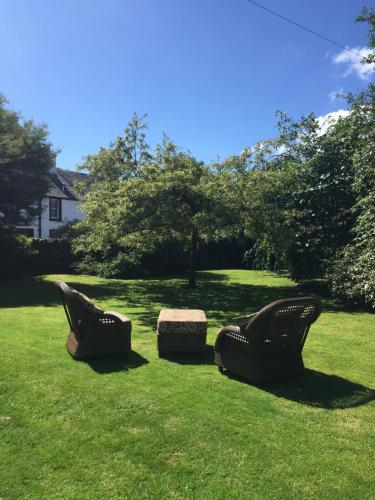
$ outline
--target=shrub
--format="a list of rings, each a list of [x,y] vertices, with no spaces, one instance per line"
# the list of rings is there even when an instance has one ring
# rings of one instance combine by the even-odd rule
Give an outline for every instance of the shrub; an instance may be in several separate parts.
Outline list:
[[[74,271],[74,267],[77,261],[77,257],[71,252],[71,243],[66,240],[40,240],[36,239],[32,240],[31,247],[33,251],[26,273],[31,275],[54,274],[60,274],[71,273]]]
[[[331,284],[331,289],[333,297],[340,302],[350,305],[364,306],[375,311],[375,253],[366,253],[358,255],[356,248],[349,245],[341,254],[334,264],[332,271],[329,276]]]
[[[130,250],[111,246],[106,253],[93,253],[82,255],[75,265],[75,269],[80,272],[108,278],[120,278],[144,276],[161,276],[181,273],[185,273],[189,266],[189,249],[179,240],[163,241],[157,245],[153,250],[136,259]],[[243,239],[228,238],[215,241],[199,243],[196,257],[197,269],[239,268],[243,267],[242,258],[245,250],[249,245],[249,240]]]
[[[14,233],[4,227],[0,226],[0,244],[1,248],[0,257],[0,279],[12,279],[20,276],[25,273],[29,265],[34,252],[32,248],[32,240],[24,235]]]

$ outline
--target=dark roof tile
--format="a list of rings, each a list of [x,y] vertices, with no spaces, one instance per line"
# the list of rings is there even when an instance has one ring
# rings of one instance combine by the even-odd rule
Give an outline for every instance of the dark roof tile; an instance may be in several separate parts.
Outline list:
[[[75,200],[79,200],[79,195],[75,192],[74,187],[74,183],[77,181],[87,183],[88,175],[83,173],[59,168],[56,168],[56,171],[51,174],[51,186],[47,193],[47,196],[55,197],[64,198]]]

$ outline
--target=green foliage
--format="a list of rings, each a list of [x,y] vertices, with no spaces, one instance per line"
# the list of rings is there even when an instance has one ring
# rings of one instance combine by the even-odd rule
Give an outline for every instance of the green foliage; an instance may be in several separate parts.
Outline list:
[[[356,150],[353,156],[353,169],[354,173],[353,184],[356,199],[353,209],[357,215],[353,227],[351,240],[341,251],[333,261],[330,276],[333,294],[341,301],[346,303],[364,305],[375,310],[375,98],[375,86],[370,86],[369,90],[359,95],[354,101],[352,119],[353,124],[360,132],[357,139]]]
[[[55,238],[58,239],[62,240],[71,241],[80,234],[79,225],[80,220],[78,219],[73,219],[58,227],[55,231]]]
[[[218,172],[197,161],[189,154],[178,151],[176,146],[166,137],[157,148],[154,157],[148,153],[148,148],[140,131],[145,125],[133,117],[122,138],[116,140],[114,144],[121,144],[124,153],[121,160],[115,167],[115,177],[111,177],[107,172],[107,162],[102,162],[104,151],[102,150],[81,165],[94,177],[82,207],[86,216],[85,220],[78,226],[83,233],[74,242],[75,251],[83,255],[83,267],[90,266],[93,261],[99,262],[96,268],[100,275],[109,276],[122,276],[127,265],[132,266],[139,263],[144,255],[163,245],[167,241],[181,242],[190,251],[190,284],[195,286],[195,263],[197,246],[200,239],[207,241],[225,235],[225,231],[232,223],[234,211],[226,201],[227,186]],[[132,171],[128,161],[123,158],[131,158]]]
[[[87,155],[83,160],[79,168],[88,171],[91,183],[104,182],[109,182],[122,179],[127,179],[141,175],[143,168],[151,158],[149,151],[149,147],[145,140],[145,135],[144,130],[148,127],[144,122],[147,115],[139,116],[135,112],[124,131],[124,135],[117,137],[115,141],[110,144],[108,148],[101,147],[98,153],[93,155]]]
[[[366,307],[375,310],[375,246],[373,243],[363,250],[354,240],[353,244],[349,245],[341,252],[337,255],[337,259],[332,263],[332,270],[329,275],[333,296],[339,301],[351,305]],[[373,241],[375,237],[375,234],[373,234]]]
[[[277,255],[272,249],[272,244],[269,243],[266,238],[260,238],[254,242],[250,249],[246,250],[243,256],[243,263],[245,267],[251,269],[272,270],[276,270],[282,267],[278,258],[281,255]]]
[[[287,268],[296,280],[327,276],[331,283],[331,288],[336,299],[351,304],[358,304],[373,308],[374,302],[375,180],[375,111],[375,88],[371,84],[367,90],[355,96],[348,94],[349,114],[334,123],[323,133],[317,133],[317,124],[312,115],[295,122],[281,113],[279,124],[279,134],[276,139],[263,142],[263,155],[257,164],[249,162],[249,157],[230,157],[222,165],[240,188],[237,206],[243,228],[256,242],[245,255],[245,264],[250,267],[276,269]],[[272,149],[277,152],[270,155]]]
[[[303,279],[322,275],[328,262],[335,257],[337,250],[347,243],[350,238],[349,232],[353,225],[355,219],[353,183],[353,155],[360,131],[352,128],[350,118],[341,119],[324,134],[315,139],[316,153],[303,163],[301,173],[291,194],[295,216],[294,223],[296,230],[295,237],[289,249],[289,264],[292,275],[298,279]]]
[[[368,38],[369,46],[375,49],[375,13],[374,9],[365,6],[362,10],[361,14],[357,17],[357,21],[362,22],[367,22],[369,26]],[[362,61],[368,64],[375,63],[375,53],[373,51]]]
[[[3,279],[13,279],[25,273],[27,265],[30,263],[30,258],[35,252],[32,248],[32,240],[24,235],[18,234],[14,234],[6,228],[0,225],[0,244],[1,248],[0,255],[0,277]]]
[[[349,114],[330,126],[324,133],[320,131],[315,116],[311,114],[294,121],[284,113],[278,113],[278,135],[275,139],[264,141],[244,157],[231,157],[223,163],[224,167],[230,164],[238,168],[230,170],[242,178],[241,204],[239,209],[243,226],[257,242],[245,255],[246,264],[256,267],[277,268],[286,267],[294,278],[301,280],[325,275],[329,278],[333,294],[339,301],[375,308],[375,264],[375,179],[375,87],[371,83],[367,89],[357,95],[347,94]],[[375,48],[375,12],[371,9],[365,8],[357,20],[369,23],[369,46]],[[373,51],[362,63],[375,63],[375,53]]]
[[[24,209],[23,218],[25,222],[36,215],[39,209],[38,202],[45,194],[49,185],[49,170],[54,165],[55,153],[47,139],[48,134],[45,126],[37,126],[31,121],[22,121],[19,114],[6,108],[7,100],[0,93],[0,220],[0,224],[7,227],[16,224],[19,218],[19,209]]]
[[[138,149],[139,163],[134,161],[135,139],[141,135],[133,127],[146,127],[138,120],[132,121],[123,138],[114,142],[124,146],[122,158],[133,158],[132,169],[128,160],[122,160],[114,166],[115,176],[109,175],[110,164],[103,160],[109,150],[101,150],[83,165],[91,173],[92,184],[83,204],[87,219],[78,225],[79,234],[74,241],[75,251],[82,255],[80,271],[94,270],[99,276],[116,277],[129,275],[129,269],[139,269],[147,255],[164,252],[170,243],[180,245],[181,251],[190,253],[190,283],[194,284],[195,259],[199,242],[243,234],[255,242],[244,256],[245,265],[255,268],[288,269],[297,281],[322,276],[329,272],[336,297],[342,299],[344,289],[352,297],[356,294],[347,288],[348,279],[343,277],[340,286],[339,269],[350,269],[338,261],[334,272],[333,263],[347,255],[358,255],[358,266],[368,269],[368,277],[357,290],[369,290],[372,264],[366,257],[371,254],[367,242],[372,241],[374,227],[371,213],[373,190],[373,95],[370,87],[369,91],[358,96],[347,96],[351,111],[321,134],[313,114],[296,121],[279,112],[278,136],[274,139],[260,143],[253,148],[245,148],[240,155],[231,156],[222,162],[206,166],[178,148],[165,136],[152,156],[143,137]],[[356,245],[356,252],[351,250],[347,245]],[[368,304],[363,298],[355,301]]]
[[[21,218],[25,224],[30,221],[39,211],[38,203],[46,192],[49,185],[49,170],[54,163],[55,153],[47,140],[47,132],[45,127],[36,125],[31,121],[22,121],[20,115],[6,108],[7,101],[0,93],[0,248],[0,278],[9,278],[25,272],[25,267],[32,252],[30,242],[27,238],[13,234],[12,230]]]

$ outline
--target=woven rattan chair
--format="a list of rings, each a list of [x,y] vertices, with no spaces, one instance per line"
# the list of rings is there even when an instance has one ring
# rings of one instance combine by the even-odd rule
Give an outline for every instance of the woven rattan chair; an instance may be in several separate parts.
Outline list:
[[[319,317],[321,310],[321,303],[319,299],[310,297],[280,300],[269,305],[252,315],[234,319],[236,325],[224,327],[219,331],[215,345],[215,362],[221,371],[226,370],[256,383],[279,380],[300,375],[304,370],[302,351],[310,326]]]
[[[70,329],[66,345],[68,351],[74,359],[80,359],[107,354],[117,354],[126,353],[131,350],[131,321],[125,316],[119,313],[110,311],[104,311],[83,294],[72,288],[62,281],[53,282],[61,292],[65,311],[68,321]]]

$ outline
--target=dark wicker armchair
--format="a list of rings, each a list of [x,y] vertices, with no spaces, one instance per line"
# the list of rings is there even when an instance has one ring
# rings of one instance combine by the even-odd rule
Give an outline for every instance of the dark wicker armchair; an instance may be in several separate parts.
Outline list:
[[[131,350],[131,321],[125,316],[119,313],[110,311],[104,311],[96,305],[85,295],[70,287],[65,283],[61,281],[53,282],[61,292],[65,311],[68,321],[70,329],[66,345],[68,351],[74,359],[80,359],[107,354],[115,354],[126,353]]]
[[[234,319],[236,325],[223,328],[219,331],[215,345],[215,362],[221,371],[226,370],[256,383],[278,380],[303,374],[304,366],[302,356],[302,351],[310,326],[319,316],[321,312],[321,303],[319,299],[310,297],[280,300],[265,307],[255,314]]]

